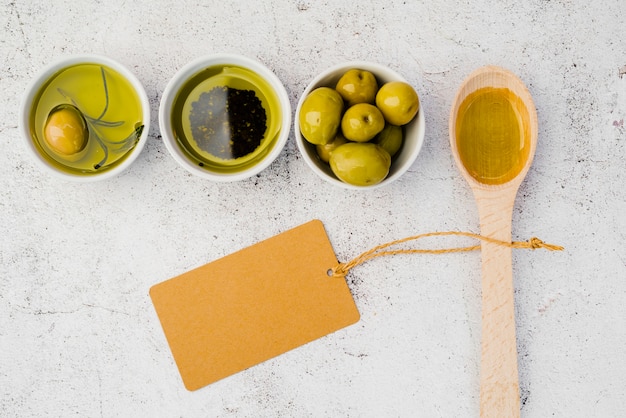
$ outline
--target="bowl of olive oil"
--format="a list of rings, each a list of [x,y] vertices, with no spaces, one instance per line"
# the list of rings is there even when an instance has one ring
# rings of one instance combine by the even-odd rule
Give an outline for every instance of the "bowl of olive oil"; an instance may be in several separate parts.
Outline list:
[[[27,148],[42,169],[65,180],[84,182],[107,179],[118,174],[132,164],[143,149],[149,133],[150,115],[149,101],[142,85],[135,75],[120,63],[107,57],[98,55],[82,55],[63,58],[47,66],[31,82],[27,88],[20,107],[19,124]]]
[[[203,178],[223,182],[243,180],[257,174],[269,166],[280,154],[289,136],[291,120],[291,107],[286,90],[276,75],[262,63],[244,56],[233,54],[216,54],[198,58],[181,68],[169,82],[164,91],[159,108],[159,122],[162,138],[168,150],[177,163],[189,172]]]

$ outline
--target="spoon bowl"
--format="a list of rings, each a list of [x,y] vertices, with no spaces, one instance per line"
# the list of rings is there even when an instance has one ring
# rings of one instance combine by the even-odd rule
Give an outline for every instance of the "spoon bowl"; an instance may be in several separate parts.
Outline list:
[[[511,242],[512,213],[516,194],[532,162],[536,147],[538,128],[536,109],[530,93],[522,81],[510,71],[494,66],[485,66],[475,71],[466,78],[459,89],[451,109],[449,125],[450,140],[453,156],[460,172],[472,189],[478,209],[481,235],[505,242]],[[480,386],[480,407],[481,417],[515,417],[520,415],[520,407],[514,308],[514,294],[511,248],[484,241],[481,245],[482,271],[482,320]]]

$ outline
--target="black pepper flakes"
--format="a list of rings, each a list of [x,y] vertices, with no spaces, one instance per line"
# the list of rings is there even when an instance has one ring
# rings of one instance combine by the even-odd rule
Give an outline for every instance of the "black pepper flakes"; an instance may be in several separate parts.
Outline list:
[[[190,120],[192,135],[199,148],[217,157],[225,159],[235,159],[248,155],[257,149],[263,139],[266,128],[267,116],[260,100],[252,90],[243,90],[222,86],[201,94],[196,102],[192,102],[192,108],[189,116]]]

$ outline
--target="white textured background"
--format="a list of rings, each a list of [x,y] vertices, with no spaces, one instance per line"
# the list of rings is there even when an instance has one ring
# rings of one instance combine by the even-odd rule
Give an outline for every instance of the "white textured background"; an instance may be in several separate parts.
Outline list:
[[[357,324],[193,393],[184,390],[147,292],[152,285],[314,218],[323,220],[340,260],[347,260],[375,244],[423,232],[447,230],[477,230],[477,213],[471,192],[458,173],[450,153],[447,124],[450,104],[462,79],[480,65],[495,64],[510,68],[529,86],[538,110],[540,129],[536,158],[515,202],[513,239],[540,238],[566,247],[565,253],[515,251],[514,260],[522,417],[623,417],[626,406],[626,77],[625,9],[620,1],[547,0],[505,1],[351,1],[275,0],[255,2],[136,0],[38,2],[1,0],[0,11],[0,389],[0,417],[166,417],[477,417],[480,331],[480,253],[425,256],[401,256],[373,261],[354,269],[347,278],[363,319]],[[301,160],[292,135],[276,163],[254,178],[233,184],[216,184],[193,177],[177,166],[162,143],[156,118],[161,92],[176,70],[197,56],[215,52],[233,52],[256,58],[271,68],[285,84],[294,108],[308,81],[326,67],[347,60],[369,60],[388,65],[405,76],[420,93],[427,124],[425,146],[410,172],[388,187],[370,192],[344,191],[321,182]],[[25,86],[41,68],[62,55],[77,53],[103,53],[130,67],[144,84],[152,104],[152,128],[147,146],[131,168],[113,180],[86,185],[61,182],[39,171],[26,153],[17,128],[18,105]]]

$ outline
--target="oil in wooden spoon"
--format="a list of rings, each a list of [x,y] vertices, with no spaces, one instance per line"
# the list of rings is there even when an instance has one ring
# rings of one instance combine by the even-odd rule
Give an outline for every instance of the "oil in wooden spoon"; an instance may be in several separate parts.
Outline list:
[[[529,114],[522,100],[509,89],[501,88],[485,87],[473,92],[465,98],[460,106],[456,123],[457,146],[462,163],[471,176],[479,182],[488,185],[498,185],[506,183],[516,177],[524,167],[529,157],[531,145]]]

